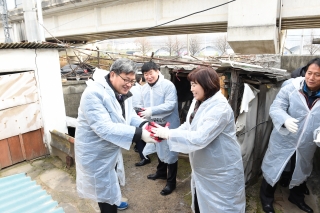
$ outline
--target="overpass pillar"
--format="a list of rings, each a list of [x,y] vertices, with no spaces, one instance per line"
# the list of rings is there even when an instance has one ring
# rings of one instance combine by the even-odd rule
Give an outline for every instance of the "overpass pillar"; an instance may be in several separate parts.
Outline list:
[[[279,0],[238,0],[228,5],[228,29],[227,27],[228,42],[234,51],[235,53],[248,54],[275,54],[279,52],[278,34],[278,30],[276,23],[278,12]]]

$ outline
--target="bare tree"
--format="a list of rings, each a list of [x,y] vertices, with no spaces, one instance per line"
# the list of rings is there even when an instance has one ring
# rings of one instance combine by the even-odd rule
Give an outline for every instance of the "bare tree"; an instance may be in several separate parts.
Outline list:
[[[230,47],[230,46],[227,41],[227,36],[225,35],[223,36],[221,36],[217,38],[214,42],[214,47],[219,51],[220,51],[221,54],[219,55],[221,55],[225,54]]]
[[[146,55],[146,53],[152,50],[152,46],[146,37],[139,37],[141,38],[137,38],[135,41],[135,43],[139,50],[142,54],[142,55]]]
[[[169,53],[171,57],[174,53],[175,48],[174,37],[172,36],[168,36],[166,41],[164,43],[165,47],[163,49],[167,50]]]
[[[174,51],[178,56],[180,55],[180,51],[183,47],[184,46],[182,41],[180,39],[179,40],[177,36],[175,36],[174,40],[174,44],[173,48],[174,46]]]
[[[181,42],[181,40],[176,36],[168,36],[166,41],[163,43],[165,43],[165,47],[163,49],[167,50],[169,52],[170,56],[175,55],[179,55],[179,53],[181,49],[183,46],[183,42]]]
[[[195,36],[194,36],[190,38],[189,41],[189,50],[191,55],[196,55],[194,54],[200,50],[200,44],[199,37]]]
[[[303,47],[306,51],[307,50],[310,55],[314,55],[319,49],[320,51],[320,45],[318,44],[313,44],[313,41],[315,37],[314,36],[314,32],[315,31],[311,30],[310,36],[310,40],[309,38]]]

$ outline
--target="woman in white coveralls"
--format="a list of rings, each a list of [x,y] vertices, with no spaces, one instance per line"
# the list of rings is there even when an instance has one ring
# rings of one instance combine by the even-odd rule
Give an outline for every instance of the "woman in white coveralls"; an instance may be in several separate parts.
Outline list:
[[[241,154],[240,147],[236,139],[236,132],[233,112],[226,99],[220,92],[220,86],[218,74],[212,68],[204,67],[199,67],[193,71],[188,75],[188,79],[191,83],[191,90],[194,96],[194,99],[190,107],[187,117],[186,122],[176,129],[170,129],[157,125],[157,128],[153,128],[154,135],[166,139],[171,151],[189,153],[189,157],[192,170],[191,188],[193,197],[192,208],[193,212],[212,213],[245,213],[245,189],[243,165]]]

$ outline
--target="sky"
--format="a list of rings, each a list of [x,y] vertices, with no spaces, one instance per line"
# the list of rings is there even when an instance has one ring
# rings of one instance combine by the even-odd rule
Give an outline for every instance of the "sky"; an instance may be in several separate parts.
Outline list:
[[[302,40],[305,45],[310,41],[312,34],[314,38],[320,38],[320,29],[299,29],[297,30],[288,30],[285,42],[285,47],[289,49],[300,45]],[[101,43],[108,44],[112,46],[113,44],[117,50],[136,50],[137,48],[135,42],[134,42],[136,38],[129,38],[125,39],[120,39],[108,40]],[[206,33],[202,34],[197,34],[189,35],[189,38],[193,36],[197,36],[199,38],[200,44],[202,48],[206,46],[213,46],[216,38],[226,35],[226,33]],[[155,50],[156,50],[164,46],[168,36],[154,36],[152,37],[148,37],[149,41]],[[187,40],[187,35],[177,35],[178,39],[182,42],[186,44]]]
[[[18,5],[22,4],[22,0],[6,0],[7,4],[8,11],[9,10],[14,9],[16,4]]]
[[[135,42],[136,38],[127,38],[125,39],[117,39],[109,40],[102,42],[98,42],[100,43],[113,45],[113,44],[117,46],[117,49],[131,49],[133,50],[137,48]],[[202,48],[203,47],[208,46],[212,46],[214,42],[215,38],[220,37],[218,36],[223,36],[227,33],[207,33],[203,34],[197,34],[189,35],[189,40],[192,36],[196,36],[199,38],[199,42]],[[153,46],[155,50],[165,46],[165,43],[168,38],[168,36],[150,36],[152,37],[147,37],[149,42]],[[177,36],[180,42],[184,43],[185,46],[187,42],[187,35],[173,35],[174,37]]]
[[[285,45],[287,48],[292,48],[292,47],[300,45],[302,38],[304,43],[305,43],[309,42],[312,34],[313,34],[314,38],[320,38],[320,29],[299,29],[297,30],[288,30],[287,32],[287,36],[286,40]]]

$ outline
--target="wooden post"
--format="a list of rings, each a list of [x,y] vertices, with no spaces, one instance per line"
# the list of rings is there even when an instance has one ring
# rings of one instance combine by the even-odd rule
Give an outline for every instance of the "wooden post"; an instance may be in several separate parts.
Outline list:
[[[225,84],[224,80],[226,79],[226,76],[221,76],[219,77],[220,83],[220,89],[222,94],[227,98],[228,98],[228,93],[226,89],[225,88]]]
[[[258,125],[256,128],[256,132],[255,136],[253,152],[253,162],[252,167],[251,184],[253,184],[257,182],[259,174],[261,173],[261,166],[264,155],[264,148],[266,148],[261,146],[264,145],[260,142],[263,140],[261,139],[265,137],[265,127],[268,123],[259,124],[265,121],[266,105],[266,96],[267,88],[266,84],[261,84],[259,87],[260,93],[259,91],[258,97],[257,116],[256,121],[256,125]]]
[[[100,68],[100,52],[98,47],[96,47],[97,49],[97,63],[98,63],[97,67]]]
[[[231,90],[229,98],[229,103],[232,109],[233,109],[235,121],[238,116],[239,113],[237,107],[238,109],[238,103],[239,93],[240,83],[239,72],[235,70],[232,70],[231,73],[231,77],[230,82]]]

